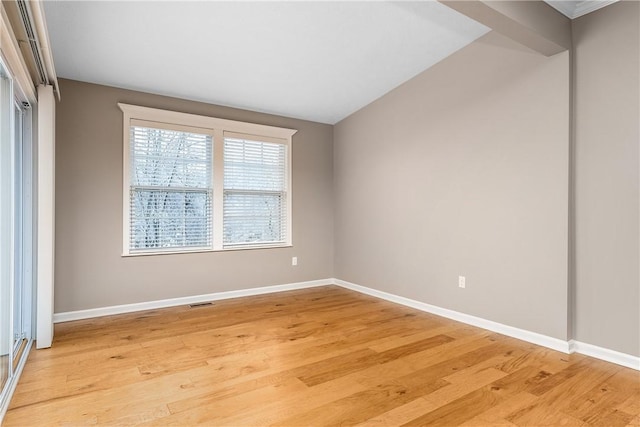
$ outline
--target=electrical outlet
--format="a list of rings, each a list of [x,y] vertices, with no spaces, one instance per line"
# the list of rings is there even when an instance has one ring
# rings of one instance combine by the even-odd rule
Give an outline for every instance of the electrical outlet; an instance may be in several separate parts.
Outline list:
[[[466,281],[465,276],[459,276],[458,281],[458,286],[461,288],[465,288],[466,286]]]
[[[298,258],[296,257],[292,257],[292,266],[297,266],[298,262]]]

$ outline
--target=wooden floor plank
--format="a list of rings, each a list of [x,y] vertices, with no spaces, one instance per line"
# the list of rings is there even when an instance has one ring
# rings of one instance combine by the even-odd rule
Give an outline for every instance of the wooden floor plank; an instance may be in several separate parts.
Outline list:
[[[568,355],[333,286],[226,300],[195,309],[184,306],[57,324],[53,348],[31,352],[3,424],[7,426],[68,425],[137,425],[304,426],[341,425],[384,426],[408,425],[523,426],[531,425],[640,426],[640,379],[638,372],[579,355]]]

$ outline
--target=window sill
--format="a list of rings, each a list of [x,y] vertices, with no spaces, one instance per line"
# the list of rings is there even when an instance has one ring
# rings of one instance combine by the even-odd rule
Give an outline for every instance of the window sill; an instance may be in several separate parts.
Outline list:
[[[155,251],[147,251],[121,254],[121,257],[128,257],[151,256],[166,255],[189,254],[197,253],[218,252],[243,251],[246,250],[261,250],[280,248],[289,248],[294,246],[288,243],[283,244],[261,245],[244,245],[232,246],[221,249],[201,248],[197,248],[186,250],[177,250]]]

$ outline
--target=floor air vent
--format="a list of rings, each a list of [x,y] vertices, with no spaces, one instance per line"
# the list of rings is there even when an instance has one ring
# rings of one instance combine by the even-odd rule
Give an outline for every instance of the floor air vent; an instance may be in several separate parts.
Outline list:
[[[210,306],[214,304],[211,302],[201,302],[203,303],[199,303],[189,304],[190,309],[191,308],[194,308],[206,306]]]

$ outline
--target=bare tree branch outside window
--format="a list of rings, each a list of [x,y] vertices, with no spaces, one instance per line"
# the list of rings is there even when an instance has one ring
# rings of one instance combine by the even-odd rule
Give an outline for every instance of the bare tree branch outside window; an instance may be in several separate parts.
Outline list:
[[[211,176],[212,136],[178,131],[131,126],[131,151],[130,224],[130,250],[138,250],[206,247],[211,245],[212,232],[211,227],[212,197]]]

